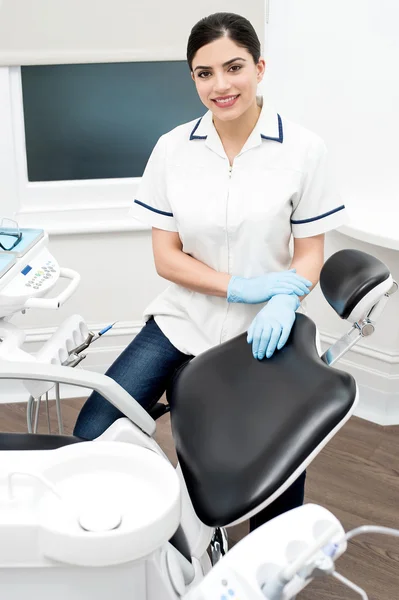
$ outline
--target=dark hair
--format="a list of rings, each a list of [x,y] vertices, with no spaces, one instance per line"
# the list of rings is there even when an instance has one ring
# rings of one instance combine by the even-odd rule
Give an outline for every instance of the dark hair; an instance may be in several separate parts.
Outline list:
[[[187,45],[187,60],[190,70],[192,70],[192,62],[196,53],[201,47],[214,41],[222,37],[228,37],[232,40],[239,46],[245,48],[252,56],[256,65],[259,61],[261,50],[260,41],[253,26],[246,18],[234,13],[220,12],[205,17],[195,24],[191,31]]]

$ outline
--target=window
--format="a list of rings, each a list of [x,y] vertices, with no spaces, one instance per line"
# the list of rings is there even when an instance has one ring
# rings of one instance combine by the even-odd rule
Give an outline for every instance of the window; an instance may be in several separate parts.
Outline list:
[[[127,219],[127,212],[135,196],[141,175],[153,147],[160,136],[180,124],[201,116],[207,111],[199,100],[186,61],[161,61],[8,67],[0,68],[0,129],[6,132],[3,144],[7,150],[0,159],[0,173],[4,171],[9,181],[6,197],[15,198],[16,209],[13,213],[22,226],[43,227],[54,233],[77,231],[111,231],[149,228],[132,219]],[[14,174],[10,173],[9,164],[12,158]],[[9,209],[4,216],[13,216]]]
[[[199,100],[186,61],[158,62],[58,65],[21,67],[21,73],[28,181],[35,182],[141,177],[150,153],[160,135],[180,124],[200,116],[206,109]]]

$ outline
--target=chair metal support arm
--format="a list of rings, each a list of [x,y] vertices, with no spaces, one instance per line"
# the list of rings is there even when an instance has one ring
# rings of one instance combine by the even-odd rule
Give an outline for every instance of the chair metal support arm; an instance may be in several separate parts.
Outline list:
[[[101,374],[80,369],[76,370],[68,367],[37,362],[19,362],[0,360],[0,379],[16,379],[46,381],[84,387],[96,391],[115,406],[146,434],[152,436],[156,428],[155,422],[148,414],[122,387],[109,377]]]

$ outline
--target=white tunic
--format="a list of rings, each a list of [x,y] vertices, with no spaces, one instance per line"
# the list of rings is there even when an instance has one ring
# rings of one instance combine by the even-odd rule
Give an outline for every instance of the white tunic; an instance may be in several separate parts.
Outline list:
[[[342,225],[345,220],[345,209],[330,181],[327,172],[327,153],[324,143],[317,135],[281,117],[268,105],[264,104],[256,126],[231,167],[209,111],[201,118],[177,127],[159,139],[147,164],[130,214],[154,227],[179,233],[184,252],[219,272],[248,277],[289,268],[291,258],[289,244],[291,237],[304,238],[324,233]],[[264,305],[229,304],[225,298],[202,294],[173,283],[149,304],[143,315],[146,321],[152,314],[159,327],[175,347],[184,353],[196,355],[247,330],[251,322]]]

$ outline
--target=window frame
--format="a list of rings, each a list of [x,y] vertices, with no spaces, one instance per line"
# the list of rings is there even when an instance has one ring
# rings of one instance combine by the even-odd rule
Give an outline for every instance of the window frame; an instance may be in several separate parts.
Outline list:
[[[1,214],[5,210],[4,216],[14,216],[23,227],[41,227],[54,234],[71,233],[146,230],[151,228],[128,216],[129,209],[134,199],[141,177],[126,178],[41,182],[29,182],[28,178],[23,105],[21,71],[20,67],[0,67],[0,131],[4,132],[0,146],[0,175],[5,183],[5,192],[6,202],[2,206]]]

